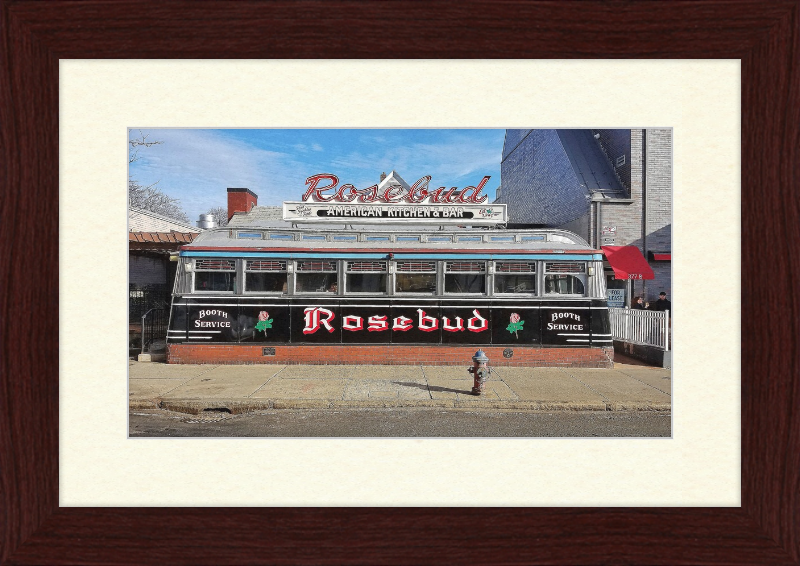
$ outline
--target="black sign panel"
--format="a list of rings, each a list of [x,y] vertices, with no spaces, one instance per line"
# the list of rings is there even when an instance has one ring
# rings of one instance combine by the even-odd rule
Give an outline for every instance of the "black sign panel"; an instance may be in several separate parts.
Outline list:
[[[434,213],[434,209],[418,207],[417,208],[409,207],[368,207],[362,208],[350,207],[346,208],[339,206],[330,206],[332,207],[319,209],[315,212],[317,217],[328,218],[369,217],[386,218],[436,218],[441,217],[446,218],[471,219],[475,216],[473,212],[463,210],[463,207],[455,207]]]
[[[443,302],[441,310],[442,344],[491,344],[491,312],[487,301],[457,304]]]
[[[601,309],[593,309],[591,322],[592,342],[591,341],[592,346],[612,346],[613,344],[610,321],[607,310]]]
[[[552,308],[542,307],[541,312],[542,341],[543,345],[579,346],[590,346],[590,326],[591,310],[575,308]]]
[[[392,323],[389,306],[379,306],[363,307],[342,305],[341,312],[342,342],[347,344],[360,343],[370,344],[375,343],[391,343],[391,329]]]
[[[290,341],[290,314],[288,301],[281,302],[245,305],[240,303],[237,321],[240,342],[257,343],[285,343]]]
[[[194,342],[237,342],[239,338],[239,329],[237,320],[238,314],[238,305],[229,303],[213,304],[206,300],[201,299],[197,300],[189,300],[188,313],[188,340]]]
[[[500,345],[528,345],[541,343],[541,331],[540,312],[538,308],[527,306],[507,306],[494,304],[492,311],[492,343]]]
[[[167,335],[168,343],[175,343],[185,341],[187,337],[187,310],[186,306],[178,304],[173,307],[171,312],[170,323]]]
[[[422,343],[437,344],[441,342],[441,316],[438,302],[422,302],[418,304],[405,306],[395,306],[391,309],[392,343]]]
[[[340,309],[338,305],[327,301],[317,304],[310,304],[298,305],[294,304],[290,307],[291,313],[291,343],[340,343],[342,334],[341,328],[342,324]]]
[[[223,342],[266,344],[286,343],[363,344],[460,344],[516,346],[538,345],[582,347],[611,345],[611,341],[607,310],[601,309],[591,310],[586,303],[580,304],[564,301],[545,303],[526,301],[515,303],[474,299],[452,300],[422,299],[404,302],[389,299],[352,300],[347,298],[312,300],[277,299],[194,298],[178,299],[179,304],[173,306],[168,342],[218,343]]]

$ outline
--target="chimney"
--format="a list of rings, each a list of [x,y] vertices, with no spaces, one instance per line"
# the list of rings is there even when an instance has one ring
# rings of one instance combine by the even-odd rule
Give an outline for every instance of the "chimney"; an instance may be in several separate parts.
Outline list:
[[[227,188],[228,198],[228,220],[229,222],[235,213],[248,213],[253,207],[257,205],[257,195],[253,192],[246,188]]]
[[[382,182],[387,176],[385,172],[382,172],[380,176],[380,181]]]

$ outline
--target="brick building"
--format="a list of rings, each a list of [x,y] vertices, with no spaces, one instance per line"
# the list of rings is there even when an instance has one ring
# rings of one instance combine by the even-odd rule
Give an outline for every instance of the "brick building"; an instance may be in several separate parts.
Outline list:
[[[502,157],[501,172],[502,192],[495,202],[509,204],[509,224],[513,227],[559,227],[575,232],[596,248],[611,247],[607,252],[621,246],[634,246],[653,272],[652,279],[620,279],[610,264],[606,262],[607,286],[612,290],[609,299],[624,296],[624,302],[629,305],[632,296],[643,296],[647,302],[657,299],[660,291],[671,292],[672,129],[667,128],[644,129],[607,129],[563,130],[549,129],[507,130]]]
[[[141,347],[141,316],[152,308],[168,307],[176,271],[176,264],[169,261],[170,254],[177,252],[181,245],[190,243],[201,230],[188,224],[146,210],[130,207],[128,211],[129,246],[129,341],[132,348]]]
[[[153,286],[157,285],[170,287],[174,280],[174,265],[170,270],[169,259],[170,253],[177,251],[181,245],[191,242],[201,229],[147,210],[131,207],[128,212],[129,244],[129,285],[137,287]]]

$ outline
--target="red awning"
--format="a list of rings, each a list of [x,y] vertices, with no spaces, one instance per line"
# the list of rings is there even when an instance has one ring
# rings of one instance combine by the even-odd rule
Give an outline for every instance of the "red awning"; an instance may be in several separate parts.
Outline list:
[[[647,280],[654,279],[654,273],[639,249],[634,246],[602,246],[602,249],[615,274],[616,279],[632,279],[639,280],[643,279]]]

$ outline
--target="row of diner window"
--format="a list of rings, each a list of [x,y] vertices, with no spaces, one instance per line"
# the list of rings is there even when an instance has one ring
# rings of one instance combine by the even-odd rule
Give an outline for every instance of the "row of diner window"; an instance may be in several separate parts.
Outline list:
[[[356,242],[402,242],[461,243],[491,242],[520,243],[549,241],[553,242],[574,243],[574,239],[558,234],[470,234],[466,235],[440,234],[371,234],[367,233],[355,234],[325,234],[275,233],[256,231],[236,231],[230,230],[230,237],[249,240],[279,240],[292,241],[296,240],[311,241]]]
[[[232,292],[282,294],[424,294],[486,295],[489,287],[493,295],[514,294],[536,295],[541,286],[544,295],[584,295],[586,287],[586,262],[512,261],[448,261],[404,260],[391,261],[283,260],[241,260],[244,278],[241,290],[237,286],[237,271],[236,260],[220,259],[195,259],[193,271],[193,289],[197,292]],[[540,265],[544,271],[540,274],[536,267]],[[345,281],[340,289],[340,275]],[[493,273],[488,272],[493,265]]]

